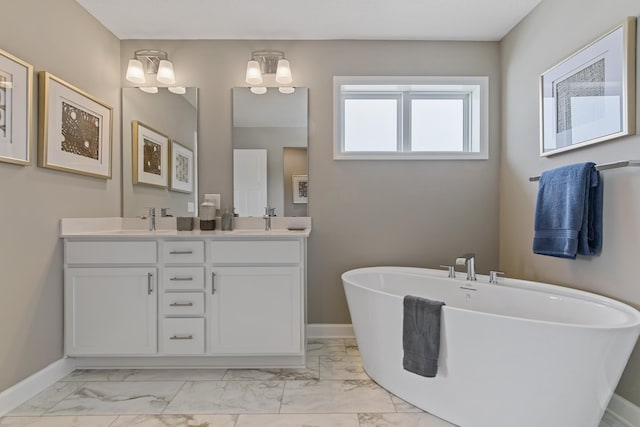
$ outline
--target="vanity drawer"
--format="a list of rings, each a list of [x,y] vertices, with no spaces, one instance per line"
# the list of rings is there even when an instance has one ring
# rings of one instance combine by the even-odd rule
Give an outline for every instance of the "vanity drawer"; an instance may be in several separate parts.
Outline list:
[[[163,245],[163,261],[168,264],[191,263],[200,263],[204,262],[204,241],[166,241]]]
[[[67,264],[155,264],[157,261],[157,245],[156,241],[67,241],[65,247],[65,260]]]
[[[172,315],[204,315],[204,293],[194,292],[191,293],[182,292],[178,293],[163,293],[164,314],[169,316]]]
[[[296,264],[301,262],[301,243],[298,241],[213,241],[211,244],[211,262],[218,264],[262,264],[266,263],[281,264]]]
[[[187,319],[172,318],[163,320],[162,352],[168,354],[203,354],[205,350],[204,318],[191,318]]]
[[[204,275],[204,268],[200,267],[167,267],[163,269],[163,290],[201,290],[205,288]]]

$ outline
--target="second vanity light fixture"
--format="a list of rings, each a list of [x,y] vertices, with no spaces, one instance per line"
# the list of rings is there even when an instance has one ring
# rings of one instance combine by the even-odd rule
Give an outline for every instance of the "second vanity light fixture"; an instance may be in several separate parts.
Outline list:
[[[134,52],[134,58],[129,60],[126,75],[126,79],[131,82],[137,84],[146,84],[146,74],[155,74],[157,82],[168,85],[175,85],[175,77],[173,68],[173,64],[169,61],[167,52],[159,50],[147,49],[145,50],[139,50]],[[140,87],[140,89],[148,93],[157,93],[158,89],[154,86]],[[178,90],[182,87],[171,87],[168,89],[175,93],[174,90]]]
[[[266,75],[271,75],[275,74],[275,82],[280,85],[278,88],[281,93],[289,94],[294,92],[296,88],[289,86],[293,80],[289,61],[284,58],[284,52],[280,51],[254,51],[252,54],[252,59],[248,61],[245,80],[251,86],[250,91],[255,94],[262,94],[266,93],[268,84],[265,80]]]

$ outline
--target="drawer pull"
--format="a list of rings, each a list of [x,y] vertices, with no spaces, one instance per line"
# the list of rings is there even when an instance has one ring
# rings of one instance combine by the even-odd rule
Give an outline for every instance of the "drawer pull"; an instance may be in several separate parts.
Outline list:
[[[152,295],[151,294],[153,291],[153,284],[152,286],[153,275],[152,273],[148,273],[148,295]]]
[[[170,304],[170,307],[192,307],[194,304],[191,302],[184,303],[176,302],[175,302]]]
[[[215,273],[213,272],[211,273],[212,279],[212,289],[211,294],[214,295],[216,290],[215,287]]]
[[[193,335],[175,335],[168,338],[171,340],[191,340],[193,339]]]
[[[174,255],[186,255],[193,254],[193,251],[191,250],[173,250],[175,251],[170,251],[169,254]]]
[[[193,277],[172,277],[171,279],[170,277],[170,281],[193,281]]]

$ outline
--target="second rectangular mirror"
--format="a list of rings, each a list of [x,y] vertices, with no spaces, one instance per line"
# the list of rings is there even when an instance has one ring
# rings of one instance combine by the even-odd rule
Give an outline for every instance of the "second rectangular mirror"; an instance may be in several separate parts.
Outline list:
[[[265,94],[255,94],[245,87],[233,88],[233,166],[234,206],[238,215],[242,217],[263,216],[265,206],[275,208],[276,216],[307,216],[307,192],[308,160],[307,151],[308,129],[308,88],[297,88],[293,94],[281,94],[277,88],[268,88]]]

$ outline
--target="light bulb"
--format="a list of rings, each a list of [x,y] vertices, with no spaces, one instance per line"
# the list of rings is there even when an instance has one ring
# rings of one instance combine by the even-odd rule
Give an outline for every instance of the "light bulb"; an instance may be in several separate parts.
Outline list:
[[[157,78],[158,82],[169,85],[175,84],[175,74],[174,76],[173,66],[171,62],[167,60],[161,60],[158,67]]]
[[[288,84],[292,82],[292,76],[289,61],[285,59],[280,59],[278,62],[276,74],[276,82],[283,84]]]
[[[245,79],[248,84],[254,85],[258,85],[263,83],[262,75],[260,69],[259,63],[254,60],[250,60],[247,64],[246,75],[246,79]]]
[[[126,80],[136,84],[145,84],[145,79],[144,72],[142,62],[136,59],[130,59],[128,63],[126,74]]]
[[[252,93],[257,94],[259,95],[264,94],[267,92],[267,88],[265,87],[251,87],[250,90]]]
[[[176,94],[185,94],[186,92],[186,88],[183,86],[175,86],[173,87],[168,87],[168,90],[173,93]]]

